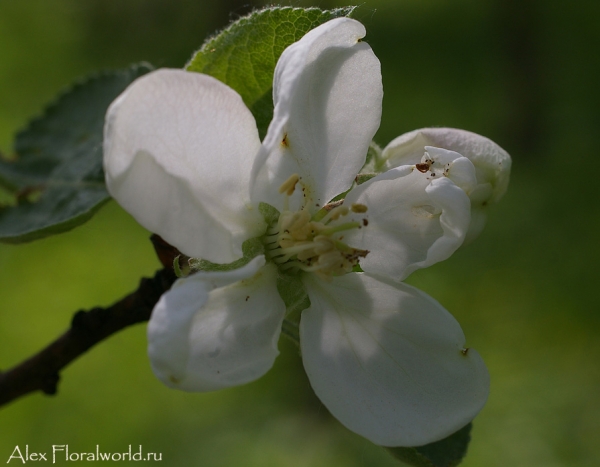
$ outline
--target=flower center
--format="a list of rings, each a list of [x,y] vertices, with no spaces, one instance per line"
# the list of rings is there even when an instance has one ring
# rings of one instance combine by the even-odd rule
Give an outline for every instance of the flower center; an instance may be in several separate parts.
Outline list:
[[[311,215],[306,205],[297,211],[288,211],[288,199],[294,193],[296,186],[300,181],[300,177],[294,173],[280,188],[279,192],[286,196],[285,206],[276,224],[271,227],[264,238],[267,258],[276,263],[281,270],[300,270],[314,273],[326,280],[350,272],[358,264],[359,258],[367,256],[368,251],[352,248],[343,242],[344,232],[353,229],[361,228],[367,225],[366,218],[361,221],[349,220],[345,217],[351,212],[360,214],[367,211],[367,206],[360,204],[351,205],[351,208],[341,205],[341,202],[331,203],[313,215]]]

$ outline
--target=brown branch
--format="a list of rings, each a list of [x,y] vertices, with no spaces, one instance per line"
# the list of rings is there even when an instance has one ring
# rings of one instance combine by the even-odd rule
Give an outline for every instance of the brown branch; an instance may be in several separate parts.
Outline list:
[[[0,374],[0,407],[26,394],[37,391],[52,395],[56,393],[59,379],[59,372],[70,363],[95,345],[111,335],[129,326],[149,319],[153,308],[162,294],[168,290],[176,279],[172,267],[173,259],[179,252],[155,235],[151,237],[159,258],[165,267],[157,272],[153,278],[143,278],[136,290],[108,308],[94,308],[88,311],[78,311],[73,317],[70,328],[61,336],[37,354],[7,371]]]

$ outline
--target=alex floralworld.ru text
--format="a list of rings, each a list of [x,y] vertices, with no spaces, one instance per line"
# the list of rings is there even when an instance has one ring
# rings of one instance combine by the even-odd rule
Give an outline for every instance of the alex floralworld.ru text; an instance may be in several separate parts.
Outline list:
[[[15,462],[24,464],[28,462],[47,462],[51,460],[52,464],[58,461],[162,461],[162,453],[156,453],[152,452],[144,453],[140,444],[137,451],[134,453],[130,444],[127,452],[114,452],[116,453],[101,452],[98,444],[94,452],[73,452],[69,450],[69,445],[52,445],[52,452],[34,452],[29,450],[29,445],[26,445],[24,450],[18,444],[8,459],[7,463]]]

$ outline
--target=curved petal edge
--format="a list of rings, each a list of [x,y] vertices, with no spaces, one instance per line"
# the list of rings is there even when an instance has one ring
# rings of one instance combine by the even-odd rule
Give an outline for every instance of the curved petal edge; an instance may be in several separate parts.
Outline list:
[[[242,256],[241,244],[248,238],[259,235],[264,227],[260,214],[249,208],[249,175],[253,158],[260,147],[255,121],[239,95],[226,85],[209,76],[180,70],[160,69],[141,77],[129,86],[108,108],[104,132],[104,167],[108,191],[141,225],[160,236],[188,256],[199,257],[218,263],[229,263]]]
[[[302,199],[297,199],[295,209],[303,202],[321,206],[349,188],[364,163],[371,140],[379,126],[383,93],[379,61],[367,43],[359,41],[365,34],[364,26],[351,18],[336,18],[312,30],[282,53],[275,70],[273,93],[275,107],[274,116],[253,169],[253,177],[256,177],[253,199],[272,203],[279,198],[275,190],[294,173],[300,175],[302,188]]]
[[[335,417],[349,429],[379,445],[391,447],[424,445],[447,437],[469,423],[485,404],[489,391],[489,374],[479,354],[473,349],[466,348],[463,332],[454,318],[432,298],[410,286],[380,280],[366,274],[353,274],[338,278],[326,286],[316,280],[306,280],[312,307],[304,311],[300,325],[301,346],[304,365],[315,393]]]
[[[247,383],[260,377],[269,370],[278,354],[277,344],[285,311],[285,307],[276,290],[276,268],[271,264],[265,265],[265,257],[259,256],[240,269],[221,273],[198,273],[187,278],[178,280],[173,288],[162,296],[154,310],[148,326],[148,350],[154,374],[167,386],[187,391],[210,391]]]

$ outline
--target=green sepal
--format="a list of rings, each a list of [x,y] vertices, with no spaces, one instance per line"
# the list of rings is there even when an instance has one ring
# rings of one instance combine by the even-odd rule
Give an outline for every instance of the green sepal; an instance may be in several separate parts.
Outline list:
[[[335,203],[339,201],[343,201],[348,193],[352,190],[350,189],[334,197],[328,204]]]
[[[244,266],[250,262],[254,258],[259,255],[264,254],[264,246],[260,238],[253,238],[243,242],[242,247],[243,256],[237,260],[226,264],[214,263],[203,259],[191,258],[188,260],[189,266],[192,271],[218,271],[222,272],[234,270]]]
[[[299,317],[301,312],[310,306],[310,301],[304,285],[301,279],[302,271],[288,272],[282,272],[280,271],[277,278],[277,287],[279,294],[284,302],[286,307],[286,318],[292,321],[299,322]]]
[[[361,173],[378,173],[382,172],[383,166],[385,165],[385,161],[382,157],[382,149],[378,144],[373,141],[372,140],[368,149],[366,158]]]
[[[411,466],[418,467],[454,467],[460,464],[466,454],[470,438],[470,434],[472,426],[470,422],[468,425],[446,438],[436,442],[417,447],[406,447],[386,448],[395,458]]]
[[[267,226],[271,226],[275,224],[279,219],[280,213],[276,208],[267,203],[261,202],[259,204],[259,212],[263,217],[267,225]]]
[[[375,163],[379,163],[381,160],[382,149],[381,148],[378,144],[373,141],[371,141],[367,154],[367,157],[365,163],[366,164],[370,163],[372,161]]]
[[[279,271],[277,279],[277,289],[286,307],[286,315],[282,327],[282,334],[291,339],[295,344],[299,346],[299,325],[301,312],[311,306],[310,300],[304,284],[301,279],[302,271],[290,272],[285,272]]]
[[[373,178],[378,175],[375,173],[360,173],[362,174],[358,174],[355,178],[356,185],[360,185]]]
[[[301,38],[310,30],[336,17],[350,16],[356,7],[348,7],[331,10],[321,10],[317,8],[270,7],[254,12],[237,20],[217,35],[207,40],[186,66],[187,71],[200,72],[211,76],[226,84],[238,92],[256,119],[260,137],[263,139],[273,115],[272,86],[275,65],[284,49]]]
[[[17,134],[14,145],[15,155],[10,160],[0,159],[0,184],[13,193],[16,201],[15,206],[0,206],[0,241],[10,243],[26,242],[67,231],[87,221],[110,197],[105,187],[102,159],[102,146],[104,119],[106,111],[111,102],[133,81],[151,70],[150,65],[142,64],[126,69],[98,74],[77,83],[65,92],[38,117],[32,120],[26,128]]]
[[[282,335],[292,341],[299,349],[300,347],[299,327],[299,323],[294,322],[287,319],[284,319],[282,323],[282,327],[281,331]]]

